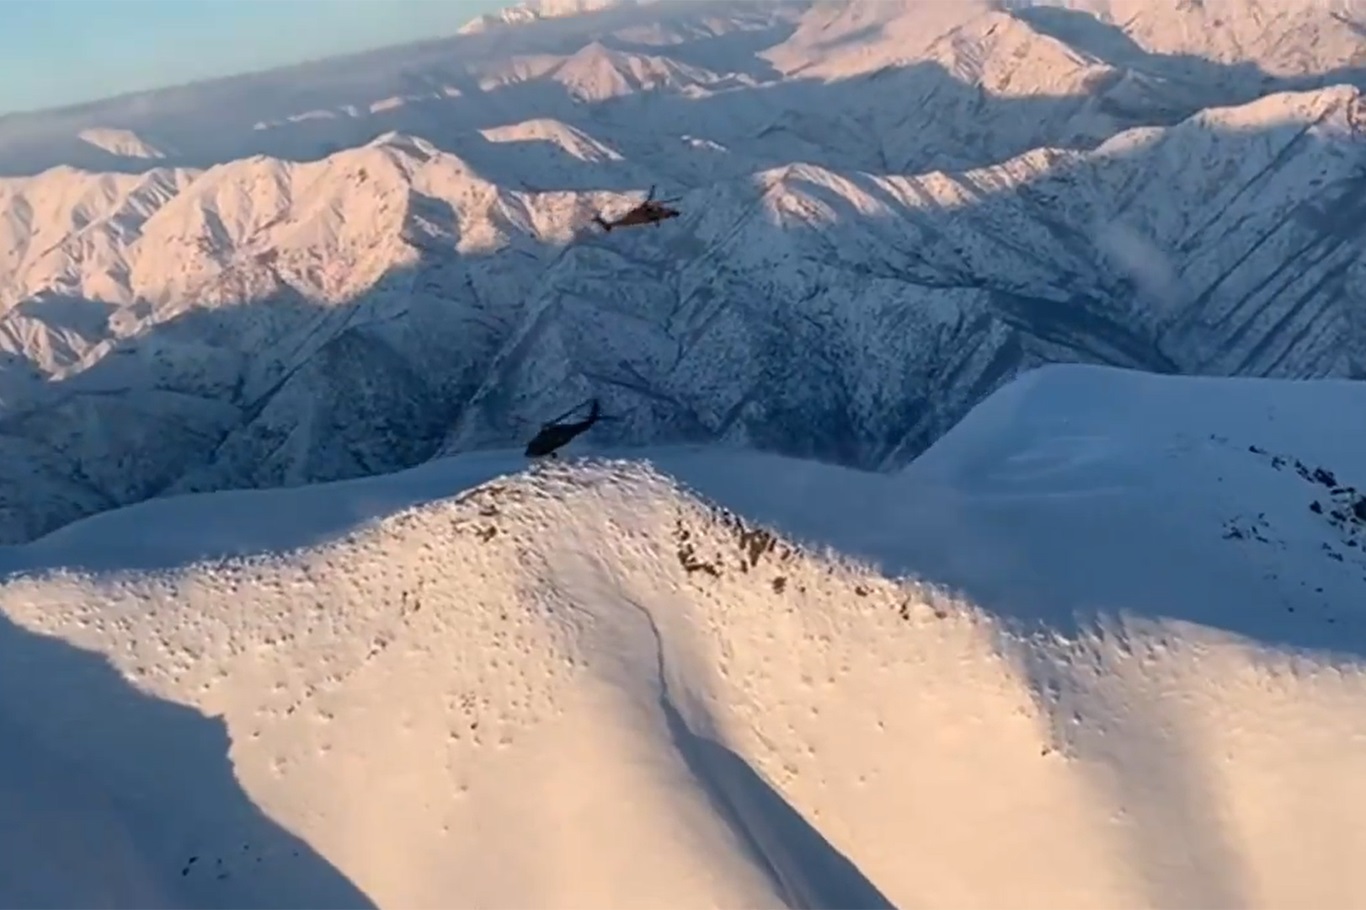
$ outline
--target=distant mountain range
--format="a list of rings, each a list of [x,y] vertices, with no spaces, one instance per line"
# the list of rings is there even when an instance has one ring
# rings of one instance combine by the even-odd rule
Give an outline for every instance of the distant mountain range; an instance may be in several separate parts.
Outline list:
[[[700,442],[751,447],[878,470],[906,464],[990,392],[1024,370],[1048,362],[1093,362],[1161,372],[1290,377],[1366,377],[1366,6],[1360,3],[1144,0],[1059,4],[735,2],[542,3],[483,18],[451,39],[0,120],[0,460],[0,541],[25,541],[87,514],[171,492],[308,483],[395,470],[447,452],[522,444],[538,423],[593,394],[619,419],[592,432],[600,445]],[[652,185],[680,199],[683,216],[662,226],[600,234],[589,218],[626,209]]]

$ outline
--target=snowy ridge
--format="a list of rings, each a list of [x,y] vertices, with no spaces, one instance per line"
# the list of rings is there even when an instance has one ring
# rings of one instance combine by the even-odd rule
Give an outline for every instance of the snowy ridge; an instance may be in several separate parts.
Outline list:
[[[1359,3],[1000,4],[707,2],[604,5],[417,46],[0,122],[0,232],[0,446],[13,470],[0,475],[0,541],[25,541],[86,514],[164,493],[328,481],[409,467],[438,453],[523,444],[527,429],[592,394],[621,419],[599,430],[616,446],[714,442],[880,470],[903,467],[994,388],[1037,364],[1082,361],[1166,372],[1295,377],[1366,376],[1362,157],[1366,134]],[[681,199],[682,218],[646,231],[596,232],[591,216],[624,211],[651,186]]]
[[[1306,504],[1323,498],[1321,475],[1276,467],[1295,458],[1366,490],[1361,434],[1343,433],[1335,409],[1364,404],[1358,383],[1180,379],[1087,368],[1046,368],[1004,387],[901,475],[877,475],[753,453],[658,449],[650,461],[596,459],[520,471],[515,453],[461,455],[398,474],[322,486],[166,498],[89,518],[28,546],[0,550],[0,724],[23,749],[7,751],[0,784],[40,817],[60,799],[92,812],[117,838],[62,843],[67,874],[56,880],[34,862],[6,887],[81,903],[100,893],[143,906],[428,906],[447,901],[507,905],[1040,906],[1350,906],[1359,890],[1363,750],[1366,554],[1342,543],[1342,527]],[[27,824],[23,846],[40,857],[63,831]],[[1229,536],[1222,522],[1256,516],[1257,535]]]
[[[460,29],[459,34],[477,34],[492,28],[521,25],[541,20],[568,16],[605,9],[624,4],[631,5],[638,4],[643,0],[529,0],[530,1],[514,5],[490,14],[485,14],[475,18]]]
[[[167,157],[165,152],[146,143],[132,131],[119,129],[91,129],[80,132],[79,138],[112,155],[120,157],[158,159]]]

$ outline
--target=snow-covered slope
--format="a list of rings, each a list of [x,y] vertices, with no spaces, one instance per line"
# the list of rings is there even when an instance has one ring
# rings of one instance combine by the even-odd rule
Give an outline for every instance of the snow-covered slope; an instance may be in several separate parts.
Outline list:
[[[1101,3],[707,2],[548,4],[451,39],[48,113],[0,118],[0,303],[0,540],[23,541],[91,512],[170,492],[325,481],[408,467],[438,453],[520,444],[528,429],[593,393],[604,399],[617,445],[721,442],[869,468],[900,468],[1000,383],[1035,364],[1081,360],[1164,372],[1303,377],[1366,375],[1365,60],[1361,3]],[[683,217],[658,228],[598,234],[590,216],[623,211],[652,185],[681,198]]]
[[[298,488],[165,498],[92,517],[28,545],[0,550],[0,776],[1,902],[31,905],[202,906],[520,906],[1353,907],[1366,884],[1359,807],[1366,794],[1366,558],[1363,551],[1366,438],[1341,419],[1366,405],[1355,382],[1188,379],[1082,366],[1036,370],[991,396],[904,472],[877,474],[753,453],[661,448],[642,461],[589,459],[524,471],[515,453],[469,453],[389,476]]]
[[[472,20],[459,30],[459,34],[477,34],[492,28],[513,26],[546,19],[569,16],[611,8],[622,4],[633,5],[642,0],[529,0],[529,2],[513,5],[493,13],[481,15]]]

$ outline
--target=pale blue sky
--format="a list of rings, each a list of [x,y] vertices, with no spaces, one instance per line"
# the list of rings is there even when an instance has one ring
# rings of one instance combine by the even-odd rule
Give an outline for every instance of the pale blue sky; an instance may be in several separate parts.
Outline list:
[[[260,69],[379,46],[448,35],[479,13],[511,4],[512,0],[0,0],[0,113],[68,105],[129,92]]]

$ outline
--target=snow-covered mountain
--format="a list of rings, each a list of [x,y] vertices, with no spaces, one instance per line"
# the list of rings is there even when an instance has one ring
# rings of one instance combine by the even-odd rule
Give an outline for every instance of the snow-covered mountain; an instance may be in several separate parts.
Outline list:
[[[386,476],[294,488],[164,498],[95,515],[0,557],[0,903],[25,906],[232,907],[324,906],[1281,907],[1351,908],[1366,888],[1360,808],[1366,785],[1366,472],[1362,414],[1366,387],[1356,382],[1161,377],[1107,368],[1067,366],[1038,369],[996,391],[903,472],[874,473],[712,446],[648,451],[649,462],[599,457],[528,469],[517,451],[466,453]]]
[[[529,1],[476,17],[459,30],[459,34],[477,34],[493,28],[519,25],[531,22],[598,11],[622,5],[635,5],[643,0],[529,0]]]
[[[1366,59],[1363,5],[1351,2],[870,3],[709,1],[558,6],[446,40],[0,121],[0,458],[0,540],[25,541],[86,514],[166,493],[334,480],[407,467],[438,453],[520,443],[536,425],[593,393],[618,420],[595,431],[617,446],[708,441],[885,470],[906,464],[993,389],[1036,364],[1073,360],[1171,372],[1303,377],[1366,375]],[[680,200],[684,216],[657,228],[596,233],[591,214],[620,212],[652,186]]]

